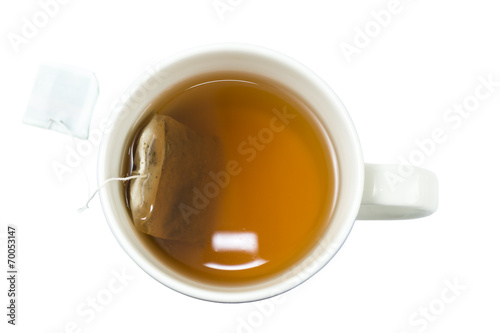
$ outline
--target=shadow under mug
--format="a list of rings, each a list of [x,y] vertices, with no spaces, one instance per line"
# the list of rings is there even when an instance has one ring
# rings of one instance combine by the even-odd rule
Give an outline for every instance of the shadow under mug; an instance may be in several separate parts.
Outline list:
[[[356,219],[406,219],[423,217],[433,213],[437,209],[438,193],[437,179],[433,173],[424,169],[394,165],[381,165],[365,164],[357,134],[347,111],[333,91],[315,74],[303,65],[285,55],[265,48],[242,44],[216,44],[195,48],[179,53],[150,69],[132,85],[130,91],[112,112],[102,139],[98,163],[98,179],[101,184],[107,179],[121,175],[123,157],[132,132],[149,114],[145,111],[155,98],[170,87],[199,74],[222,71],[233,71],[257,74],[278,82],[289,91],[308,103],[333,143],[337,160],[339,189],[334,213],[320,241],[304,258],[278,275],[263,281],[239,286],[230,285],[226,286],[206,284],[187,277],[157,261],[138,240],[133,229],[133,223],[125,205],[122,184],[117,182],[107,184],[100,193],[101,205],[110,228],[123,249],[145,272],[164,285],[184,294],[200,299],[219,302],[243,302],[259,300],[277,295],[297,286],[319,271],[338,251],[346,239]]]

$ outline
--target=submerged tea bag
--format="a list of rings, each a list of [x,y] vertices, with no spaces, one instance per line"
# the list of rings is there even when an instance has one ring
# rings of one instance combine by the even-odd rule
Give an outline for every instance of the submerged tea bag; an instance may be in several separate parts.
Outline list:
[[[210,222],[217,198],[206,198],[201,202],[196,202],[196,197],[210,180],[209,173],[218,171],[221,158],[220,147],[216,138],[200,134],[168,116],[156,114],[141,132],[136,147],[134,159],[134,175],[148,175],[144,178],[133,179],[130,184],[129,197],[130,206],[135,227],[142,232],[157,237],[170,240],[197,241],[202,237]]]

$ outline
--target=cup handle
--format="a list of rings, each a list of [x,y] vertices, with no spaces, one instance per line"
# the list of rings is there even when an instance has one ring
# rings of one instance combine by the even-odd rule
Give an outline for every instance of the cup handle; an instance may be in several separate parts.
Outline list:
[[[364,189],[361,206],[357,218],[359,220],[382,220],[413,219],[428,216],[436,211],[438,203],[438,183],[435,174],[427,170],[410,166],[394,165],[365,164],[365,178]]]

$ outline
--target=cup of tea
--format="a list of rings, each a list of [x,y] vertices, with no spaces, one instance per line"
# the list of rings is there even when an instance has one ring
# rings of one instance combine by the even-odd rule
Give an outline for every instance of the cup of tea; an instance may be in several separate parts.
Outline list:
[[[242,44],[216,44],[191,49],[172,56],[150,69],[138,79],[110,117],[100,148],[98,167],[99,182],[116,177],[138,176],[131,181],[107,183],[100,193],[101,204],[110,229],[126,253],[149,275],[167,287],[195,298],[219,302],[248,302],[275,296],[297,286],[312,276],[333,258],[347,238],[356,219],[407,219],[424,217],[436,211],[438,198],[437,179],[432,172],[418,168],[365,163],[357,133],[345,107],[326,83],[308,68],[287,56],[265,48]]]

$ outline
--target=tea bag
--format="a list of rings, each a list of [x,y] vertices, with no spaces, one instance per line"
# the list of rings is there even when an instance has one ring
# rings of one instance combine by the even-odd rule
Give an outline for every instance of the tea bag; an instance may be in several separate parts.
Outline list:
[[[216,138],[200,134],[170,117],[156,114],[141,132],[136,149],[134,159],[134,170],[133,175],[148,175],[144,178],[133,179],[130,184],[129,196],[132,215],[135,227],[140,231],[155,237],[169,240],[196,241],[202,238],[211,220],[217,197],[209,198],[202,193],[204,188],[210,181],[209,173],[218,171],[220,167],[221,155],[220,146]]]

